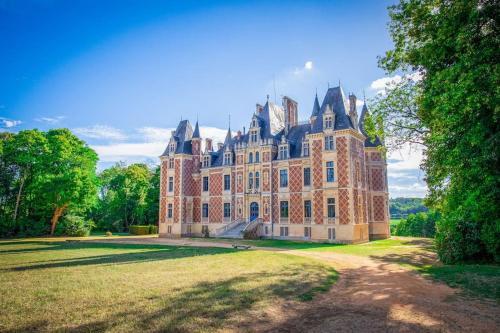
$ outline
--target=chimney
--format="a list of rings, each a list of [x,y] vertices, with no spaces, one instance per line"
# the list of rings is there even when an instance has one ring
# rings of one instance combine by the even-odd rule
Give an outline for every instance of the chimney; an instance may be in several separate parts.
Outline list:
[[[205,141],[205,147],[206,151],[211,151],[213,150],[212,145],[212,139],[208,138],[206,138]]]
[[[218,142],[217,145],[218,150],[222,149],[223,147],[223,143]]]
[[[256,113],[259,114],[263,111],[263,106],[257,103],[256,106]]]
[[[358,128],[358,117],[356,107],[356,103],[357,99],[355,95],[351,93],[349,95],[349,115],[353,124],[356,129]]]
[[[245,125],[243,128],[243,135],[245,135]]]
[[[242,133],[239,129],[237,132],[237,136],[238,140],[241,139]]]

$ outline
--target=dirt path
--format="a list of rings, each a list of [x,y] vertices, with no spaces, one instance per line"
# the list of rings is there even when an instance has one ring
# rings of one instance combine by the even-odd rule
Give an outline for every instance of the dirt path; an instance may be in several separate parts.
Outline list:
[[[364,257],[328,252],[317,252],[294,250],[266,249],[268,251],[276,251],[318,259],[333,265],[340,274],[339,280],[327,293],[319,295],[311,302],[287,302],[266,310],[264,316],[254,318],[250,323],[229,330],[256,332],[437,332],[500,332],[500,309],[494,301],[478,300],[459,296],[456,290],[443,284],[426,279],[414,272],[399,265]],[[190,240],[176,240],[152,238],[136,240],[112,240],[116,242],[195,246],[211,246],[230,247],[231,243]]]

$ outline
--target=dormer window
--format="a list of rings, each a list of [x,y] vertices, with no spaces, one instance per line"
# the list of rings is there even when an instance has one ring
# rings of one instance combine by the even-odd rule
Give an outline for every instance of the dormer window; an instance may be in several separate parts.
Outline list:
[[[175,151],[175,143],[171,143],[169,146],[169,152],[172,153]]]
[[[256,127],[257,125],[257,123],[255,117],[252,121],[252,127]]]
[[[251,142],[256,143],[257,141],[257,130],[254,130],[250,132],[250,140]]]
[[[324,119],[324,129],[329,129],[333,128],[333,116],[325,116]]]
[[[229,152],[224,154],[224,165],[231,165],[232,163],[232,154]]]
[[[205,167],[209,167],[210,165],[210,156],[205,156],[204,155],[203,160],[202,166]]]
[[[334,137],[330,135],[331,136],[325,136],[324,141],[325,139],[325,150],[327,150],[331,151],[335,150],[334,141]]]
[[[305,142],[307,141],[303,142],[302,147],[302,156],[306,157],[309,156],[310,153],[309,148],[309,142]]]
[[[279,160],[283,160],[288,159],[289,154],[288,153],[288,145],[280,145],[279,147],[278,158]]]

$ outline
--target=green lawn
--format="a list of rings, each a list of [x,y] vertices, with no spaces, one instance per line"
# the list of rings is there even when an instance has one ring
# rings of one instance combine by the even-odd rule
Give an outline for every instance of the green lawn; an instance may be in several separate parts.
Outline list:
[[[391,239],[373,241],[361,244],[351,245],[332,244],[278,240],[243,240],[237,242],[255,246],[290,249],[296,249],[308,251],[322,251],[372,257],[377,260],[400,264],[415,270],[430,278],[444,282],[453,287],[460,287],[465,294],[494,299],[500,302],[500,265],[475,265],[471,264],[455,265],[444,265],[438,260],[432,239],[424,238],[396,237]]]
[[[247,320],[250,325],[252,316],[263,316],[265,309],[284,300],[298,302],[312,299],[315,293],[326,291],[336,280],[337,274],[332,268],[320,262],[298,256],[260,251],[240,251],[229,249],[92,243],[33,240],[0,241],[0,283],[2,287],[0,302],[0,331],[112,331],[116,332],[139,331],[213,331],[222,327],[235,326]]]

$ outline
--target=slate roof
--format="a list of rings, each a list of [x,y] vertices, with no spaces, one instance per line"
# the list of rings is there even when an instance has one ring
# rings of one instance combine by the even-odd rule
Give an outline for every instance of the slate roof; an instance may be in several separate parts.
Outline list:
[[[359,124],[359,128],[361,132],[366,138],[364,146],[367,147],[377,147],[382,145],[380,138],[377,136],[374,141],[371,140],[365,129],[364,124],[366,116],[369,112],[365,102],[364,103],[361,114]]]
[[[318,133],[323,131],[323,115],[327,108],[327,105],[329,105],[335,115],[334,130],[340,130],[344,129],[353,128],[354,130],[354,125],[349,117],[346,112],[347,109],[345,96],[340,86],[337,87],[329,88],[322,103],[321,107],[316,119],[313,124],[312,133]],[[314,113],[314,106],[313,111]]]
[[[188,120],[181,120],[176,130],[173,135],[173,138],[176,142],[176,148],[175,153],[192,154],[192,150],[191,139],[193,135],[193,130]],[[161,156],[168,156],[168,144],[167,147]]]
[[[193,133],[192,138],[200,138],[200,134],[199,129],[198,121],[196,121],[195,128]]]

